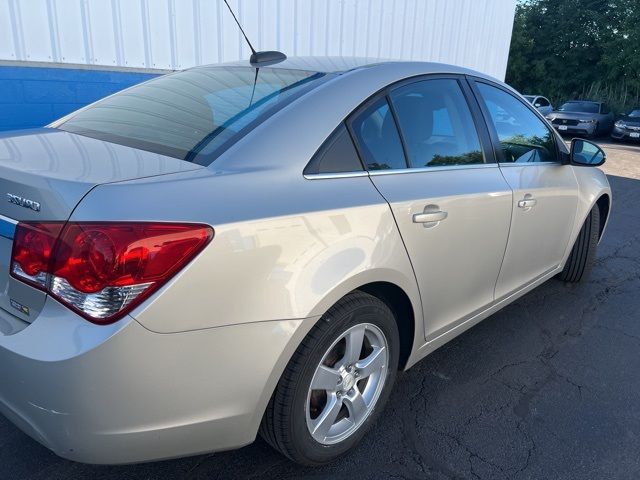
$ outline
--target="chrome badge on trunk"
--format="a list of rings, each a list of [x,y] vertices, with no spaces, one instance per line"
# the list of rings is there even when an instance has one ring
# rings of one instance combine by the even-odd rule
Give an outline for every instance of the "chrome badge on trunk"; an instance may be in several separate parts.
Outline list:
[[[31,209],[37,212],[39,212],[41,208],[41,204],[39,202],[9,193],[7,193],[7,198],[9,202],[17,205],[22,207]]]

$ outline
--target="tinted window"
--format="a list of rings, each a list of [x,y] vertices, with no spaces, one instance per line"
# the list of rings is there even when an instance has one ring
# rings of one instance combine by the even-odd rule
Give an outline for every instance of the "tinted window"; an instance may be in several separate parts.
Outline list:
[[[479,89],[497,132],[504,156],[503,161],[520,163],[557,161],[557,156],[555,139],[552,133],[544,123],[516,97],[498,88],[482,83],[477,83]]]
[[[395,169],[406,168],[406,164],[403,149],[393,116],[385,99],[381,98],[369,106],[356,117],[352,124],[353,129],[360,147],[364,162],[369,170]]]
[[[547,99],[543,97],[539,97],[536,103],[540,106],[543,107],[549,106],[550,104],[550,103]]]
[[[57,127],[63,130],[208,165],[215,157],[214,152],[279,109],[298,95],[311,88],[323,74],[313,72],[278,69],[242,67],[203,67],[163,76],[113,95],[74,114]]]
[[[437,79],[412,83],[391,92],[391,99],[397,114],[399,127],[403,135],[409,159],[409,165],[414,168],[423,167],[483,163],[483,157],[477,132],[466,100],[457,80],[451,79]]]
[[[590,102],[566,102],[557,110],[562,111],[572,112],[591,113],[599,113],[599,109],[600,107],[598,103]]]
[[[316,153],[305,169],[303,174],[335,173],[359,171],[363,170],[361,163],[349,133],[344,124],[341,124],[324,143]]]

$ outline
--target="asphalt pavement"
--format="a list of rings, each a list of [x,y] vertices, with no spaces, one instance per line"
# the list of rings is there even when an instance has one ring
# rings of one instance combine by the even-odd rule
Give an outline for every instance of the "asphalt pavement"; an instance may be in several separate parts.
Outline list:
[[[640,146],[602,143],[609,157],[605,169],[613,190],[613,211],[590,281],[577,285],[566,285],[556,280],[549,281],[449,343],[400,376],[386,410],[378,424],[352,454],[331,465],[316,469],[299,467],[270,449],[261,439],[241,450],[155,463],[112,467],[83,465],[60,459],[0,417],[0,479],[150,479],[154,478],[221,479],[432,479],[640,479]]]

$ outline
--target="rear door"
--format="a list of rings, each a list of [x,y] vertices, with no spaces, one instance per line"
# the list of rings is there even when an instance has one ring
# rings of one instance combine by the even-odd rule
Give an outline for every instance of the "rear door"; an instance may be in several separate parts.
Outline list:
[[[489,138],[476,105],[467,103],[473,97],[464,78],[453,76],[439,77],[427,76],[394,86],[366,105],[350,119],[349,125],[373,184],[389,203],[412,262],[422,299],[427,340],[437,337],[491,303],[507,240],[511,211],[511,192],[489,150]]]
[[[561,262],[568,243],[577,207],[577,182],[571,166],[560,164],[560,146],[556,136],[532,108],[508,90],[490,82],[475,80],[475,90],[490,128],[501,170],[514,193],[510,234],[503,264],[496,286],[495,297],[499,299],[554,270]]]

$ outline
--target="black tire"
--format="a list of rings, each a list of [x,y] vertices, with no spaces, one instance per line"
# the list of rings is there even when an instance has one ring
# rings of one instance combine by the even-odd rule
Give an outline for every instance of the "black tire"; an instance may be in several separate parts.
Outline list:
[[[375,421],[382,410],[392,389],[398,368],[400,340],[397,325],[393,314],[387,305],[377,298],[361,291],[354,291],[346,296],[335,305],[323,316],[302,341],[285,370],[273,394],[263,417],[259,433],[271,446],[295,462],[304,465],[321,465],[332,461],[355,447]],[[370,414],[357,430],[338,443],[328,445],[320,443],[314,439],[308,429],[305,410],[310,386],[316,368],[320,363],[327,349],[351,327],[362,323],[374,324],[381,330],[386,338],[388,349],[388,363],[386,379]]]
[[[599,237],[600,213],[599,208],[595,206],[588,215],[580,231],[563,270],[558,276],[560,280],[571,283],[576,283],[588,278],[591,271],[596,254]]]

